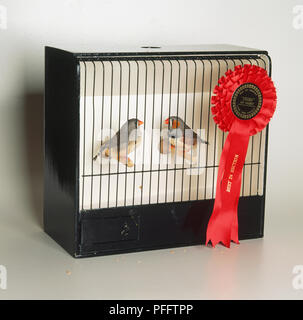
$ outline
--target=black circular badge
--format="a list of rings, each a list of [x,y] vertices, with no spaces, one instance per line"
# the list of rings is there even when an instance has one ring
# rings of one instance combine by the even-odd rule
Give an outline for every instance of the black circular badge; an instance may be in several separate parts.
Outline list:
[[[260,110],[262,106],[263,99],[261,91],[255,84],[251,83],[246,83],[241,85],[237,88],[233,94],[231,102],[232,111],[239,119],[243,120],[247,120],[253,118]]]

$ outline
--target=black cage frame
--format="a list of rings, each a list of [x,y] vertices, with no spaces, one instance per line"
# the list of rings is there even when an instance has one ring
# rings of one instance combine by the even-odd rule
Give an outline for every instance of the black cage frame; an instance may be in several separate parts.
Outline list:
[[[79,177],[80,103],[80,61],[131,61],[182,60],[255,59],[259,59],[261,55],[266,56],[268,60],[268,72],[271,76],[271,60],[267,51],[226,45],[211,45],[207,46],[152,48],[140,48],[136,50],[96,53],[85,53],[71,52],[49,47],[45,48],[45,113],[44,129],[45,135],[44,228],[47,233],[74,257],[85,257],[184,246],[204,244],[205,240],[206,228],[214,203],[214,199],[179,202],[149,204],[87,210],[82,210],[79,206]],[[263,237],[264,227],[264,210],[265,206],[268,129],[268,125],[265,131],[263,195],[246,196],[240,197],[238,214],[239,220],[239,240]]]

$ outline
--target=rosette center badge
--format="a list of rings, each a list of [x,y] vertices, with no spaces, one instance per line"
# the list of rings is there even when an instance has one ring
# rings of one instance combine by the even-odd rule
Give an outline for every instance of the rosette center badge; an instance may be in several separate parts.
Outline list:
[[[245,83],[238,87],[234,93],[232,98],[231,105],[233,113],[240,119],[247,120],[252,118],[257,115],[260,110],[262,106],[263,99],[261,91],[255,84],[251,83]]]

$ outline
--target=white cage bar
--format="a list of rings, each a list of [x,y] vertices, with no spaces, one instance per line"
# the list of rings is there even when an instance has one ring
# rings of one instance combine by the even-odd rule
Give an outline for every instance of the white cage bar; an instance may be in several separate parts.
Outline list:
[[[221,153],[226,136],[214,123],[210,109],[212,92],[219,79],[227,70],[239,65],[249,64],[258,65],[268,70],[269,62],[266,55],[259,55],[253,58],[249,56],[241,58],[229,56],[214,58],[196,57],[170,58],[120,59],[89,60],[89,57],[80,61],[80,160],[79,189],[80,209],[84,210],[159,203],[202,200],[214,198],[218,166]],[[199,148],[197,159],[194,164],[171,153],[163,154],[159,151],[160,136],[165,130],[164,120],[170,116],[178,116],[202,138],[209,142]],[[134,118],[144,121],[144,131],[141,145],[129,155],[135,166],[129,167],[111,158],[98,158],[97,162],[93,159],[102,143],[116,133],[127,120]],[[241,196],[263,195],[263,187],[265,147],[265,133],[261,132],[250,138],[242,179]]]

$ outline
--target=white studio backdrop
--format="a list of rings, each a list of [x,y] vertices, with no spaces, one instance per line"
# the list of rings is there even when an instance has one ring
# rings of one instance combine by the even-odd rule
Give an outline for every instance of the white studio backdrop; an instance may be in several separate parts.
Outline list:
[[[79,273],[78,284],[67,284],[50,258],[31,258],[30,262],[25,263],[30,249],[39,255],[62,256],[66,264],[71,262],[54,244],[46,246],[41,225],[42,217],[43,177],[43,102],[44,80],[44,45],[80,51],[91,48],[140,47],[146,45],[158,46],[225,43],[267,50],[272,58],[272,77],[277,88],[278,101],[277,110],[270,124],[269,138],[266,204],[265,234],[268,241],[277,235],[275,242],[289,243],[282,247],[283,254],[294,255],[281,261],[281,248],[271,247],[265,256],[259,242],[244,243],[239,246],[241,250],[247,246],[246,258],[238,264],[246,273],[236,275],[233,284],[224,285],[224,279],[219,277],[221,265],[229,265],[231,269],[240,251],[230,251],[230,263],[223,258],[229,255],[216,256],[213,252],[205,251],[206,258],[196,251],[191,264],[187,266],[191,271],[180,282],[163,272],[163,265],[153,267],[161,282],[170,281],[171,295],[151,284],[149,292],[158,297],[171,297],[178,292],[177,284],[185,288],[179,298],[200,297],[221,297],[270,297],[297,297],[291,286],[292,266],[303,262],[297,255],[302,249],[302,209],[303,151],[301,134],[303,114],[303,8],[303,0],[228,0],[203,1],[199,0],[111,0],[0,0],[0,166],[1,170],[0,223],[0,263],[8,266],[8,274],[15,275],[15,281],[9,282],[5,297],[63,297],[65,293],[71,292],[70,297],[118,297],[110,277],[102,278],[102,288],[108,288],[103,296],[93,280],[83,274],[84,270],[92,274],[100,272],[100,266],[87,261],[85,269],[79,261],[73,266]],[[205,271],[208,275],[206,283],[204,277],[200,282],[201,269],[197,262],[205,258],[218,263],[207,265]],[[129,291],[133,292],[131,297],[142,297],[140,289],[132,291],[133,283],[125,292],[119,286],[119,297],[129,297]],[[48,290],[42,293],[41,284],[31,282],[42,269],[51,272],[40,278]],[[191,258],[184,259],[175,257],[173,270],[176,274]],[[112,267],[109,260],[104,260],[115,271],[122,284],[128,276],[118,268]],[[123,269],[140,279],[140,273],[133,267]],[[266,261],[272,264],[273,258],[280,259],[277,265],[266,267]],[[65,289],[60,290],[59,279]],[[169,265],[168,258],[164,258],[165,263]],[[34,264],[39,267],[39,271],[35,270]],[[58,281],[53,281],[53,273]],[[220,283],[224,288],[219,291]],[[272,281],[270,287],[267,281]]]

